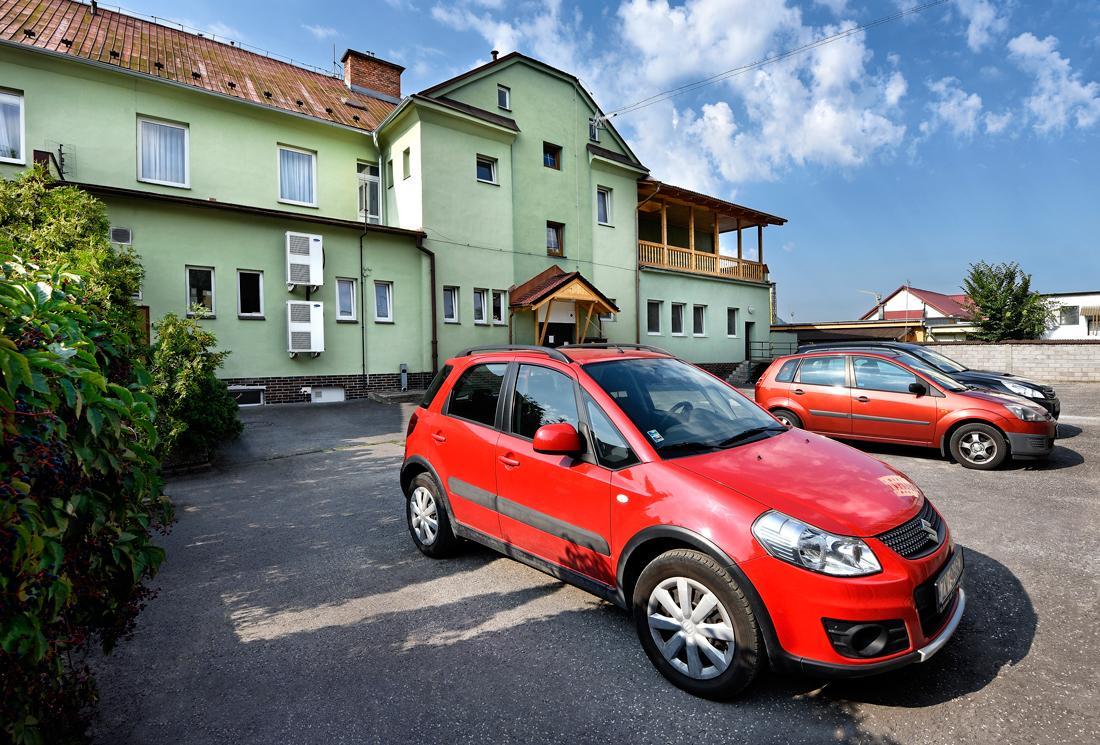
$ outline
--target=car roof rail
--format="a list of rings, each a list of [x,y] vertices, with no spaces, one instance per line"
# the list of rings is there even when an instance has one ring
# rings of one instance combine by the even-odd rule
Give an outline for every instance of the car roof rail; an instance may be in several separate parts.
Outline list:
[[[648,351],[673,356],[667,351],[661,348],[650,345],[637,344],[633,343],[585,343],[565,345],[561,349],[567,353],[572,349],[600,349],[637,350]]]
[[[554,360],[568,364],[572,361],[558,350],[553,348],[543,346],[531,345],[500,344],[498,345],[483,345],[466,348],[460,351],[456,356],[463,357],[478,353],[497,352],[518,351],[545,354]]]
[[[864,353],[877,354],[885,356],[895,356],[910,355],[906,350],[883,346],[848,344],[843,343],[834,345],[824,343],[820,345],[806,345],[799,347],[797,354],[808,354],[817,352],[848,353]]]

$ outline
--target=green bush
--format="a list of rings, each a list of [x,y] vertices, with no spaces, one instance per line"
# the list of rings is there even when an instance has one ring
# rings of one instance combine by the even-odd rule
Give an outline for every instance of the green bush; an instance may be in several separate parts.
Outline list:
[[[223,441],[236,438],[243,431],[237,405],[223,382],[215,374],[229,352],[213,351],[217,343],[214,334],[204,328],[194,319],[168,314],[153,326],[158,337],[152,352],[151,369],[153,380],[152,391],[158,405],[157,425],[161,454],[175,462],[207,461]]]
[[[1031,275],[1024,272],[1016,262],[990,265],[982,260],[971,265],[963,286],[976,317],[978,332],[974,335],[981,340],[993,342],[1039,338],[1054,321],[1053,306],[1039,293],[1031,289]]]

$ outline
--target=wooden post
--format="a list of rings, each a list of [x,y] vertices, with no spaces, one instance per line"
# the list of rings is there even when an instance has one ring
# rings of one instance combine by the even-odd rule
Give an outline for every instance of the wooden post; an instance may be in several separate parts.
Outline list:
[[[541,331],[539,331],[537,344],[541,346],[543,345],[550,320],[553,302],[553,297],[547,302],[546,315],[546,319],[543,324]],[[536,330],[538,330],[538,310],[539,306],[536,306],[534,310],[535,314],[535,320]]]
[[[695,212],[693,206],[689,206],[689,223],[688,227],[689,231],[689,250],[694,253],[695,249],[695,218],[694,220]]]
[[[763,247],[763,225],[758,225],[758,262],[762,264],[764,262]]]
[[[595,302],[589,302],[588,309],[581,335],[577,343],[583,343],[584,339],[587,335],[591,319],[595,306]]]
[[[736,218],[737,232],[737,257],[739,266],[742,259],[742,230],[740,217]]]
[[[713,211],[713,252],[716,257],[715,261],[717,266],[718,261],[717,257],[720,253],[719,246],[719,215],[717,211]]]
[[[661,205],[661,258],[663,266],[668,266],[668,257],[667,246],[668,242],[667,231],[667,205],[662,200]]]

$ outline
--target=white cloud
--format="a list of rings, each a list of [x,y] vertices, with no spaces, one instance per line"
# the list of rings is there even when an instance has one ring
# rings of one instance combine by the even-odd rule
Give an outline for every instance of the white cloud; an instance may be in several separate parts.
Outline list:
[[[847,0],[813,0],[816,5],[824,6],[838,16],[848,11]]]
[[[930,83],[928,87],[934,98],[929,104],[931,118],[921,124],[921,131],[926,134],[930,133],[942,127],[949,129],[954,135],[970,139],[977,131],[983,106],[981,97],[975,93],[968,93],[960,87],[960,81],[953,77],[947,77]]]
[[[1024,103],[1036,130],[1042,133],[1059,132],[1072,125],[1078,128],[1089,128],[1100,121],[1100,84],[1095,81],[1084,82],[1079,72],[1073,69],[1068,58],[1063,57],[1057,50],[1058,41],[1053,35],[1040,39],[1031,33],[1023,33],[1008,42],[1010,57],[1020,69],[1032,75],[1034,80],[1031,94]]]
[[[327,38],[338,36],[339,32],[334,28],[318,25],[314,25],[302,24],[302,28],[306,30],[317,40],[323,40]]]
[[[1003,132],[1015,117],[1011,111],[1006,111],[999,114],[991,112],[986,112],[983,116],[983,125],[986,133],[995,135]]]
[[[966,35],[968,47],[973,51],[980,51],[993,41],[996,36],[1003,33],[1007,28],[1007,17],[1002,14],[993,0],[955,0],[955,4],[963,19],[967,21]]]
[[[886,104],[891,107],[898,105],[902,97],[907,93],[908,87],[907,81],[899,71],[894,71],[886,83],[884,91],[884,95]]]

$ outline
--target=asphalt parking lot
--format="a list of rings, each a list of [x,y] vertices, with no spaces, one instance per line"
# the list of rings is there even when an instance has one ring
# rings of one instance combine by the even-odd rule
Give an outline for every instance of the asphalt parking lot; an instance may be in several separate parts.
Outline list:
[[[180,518],[165,543],[169,558],[157,580],[160,595],[143,611],[134,637],[96,665],[101,688],[100,714],[92,733],[102,743],[616,742],[1059,743],[1100,740],[1100,385],[1061,385],[1064,410],[1058,446],[1050,461],[989,472],[968,471],[928,451],[896,447],[861,447],[910,474],[946,517],[967,553],[967,613],[953,641],[930,662],[875,678],[837,684],[768,673],[740,700],[721,704],[692,698],[667,684],[646,660],[625,612],[515,562],[475,547],[456,559],[438,563],[420,556],[407,535],[398,483],[404,420],[411,408],[356,402],[320,407],[297,405],[245,411],[246,434],[211,472],[176,478],[168,484]]]

